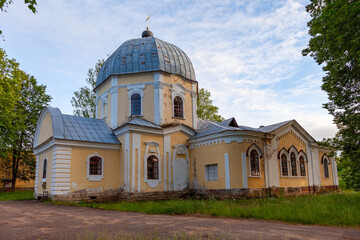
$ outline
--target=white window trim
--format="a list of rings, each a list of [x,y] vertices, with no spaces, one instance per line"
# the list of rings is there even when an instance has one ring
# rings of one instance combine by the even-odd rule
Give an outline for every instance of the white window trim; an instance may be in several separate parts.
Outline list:
[[[104,158],[100,155],[96,153],[93,154],[88,156],[87,159],[86,163],[87,165],[87,179],[90,181],[101,181],[103,179],[104,171]],[[101,169],[101,175],[91,175],[89,174],[90,166],[90,158],[95,156],[100,157],[102,159],[101,164],[102,164]]]
[[[106,118],[107,116],[107,94],[104,94],[101,98],[101,107],[102,119]]]
[[[162,170],[161,166],[162,163],[160,151],[159,147],[160,145],[158,142],[154,141],[148,141],[146,142],[145,143],[146,147],[145,151],[144,162],[144,182],[146,182],[150,188],[154,188],[158,186],[158,185],[161,181],[161,176],[162,176],[161,172]],[[159,162],[158,163],[158,179],[147,179],[147,158],[151,155],[153,155],[157,157]],[[151,152],[150,150],[150,146],[154,147],[156,148],[156,152]]]
[[[128,93],[129,105],[129,117],[142,116],[143,116],[143,103],[144,95],[143,91],[145,87],[145,84],[137,84],[133,85],[127,86]],[[133,94],[137,94],[136,93],[140,95],[141,99],[141,115],[132,115],[131,108],[131,98]]]
[[[248,152],[248,165],[249,177],[254,178],[260,178],[262,177],[261,170],[261,162],[262,154],[259,147],[255,144],[253,144],[249,147]],[[251,173],[251,157],[250,159],[251,153],[254,149],[257,152],[259,160],[259,170],[260,174],[259,176],[253,175]]]
[[[302,151],[300,151],[298,155],[299,169],[299,177],[306,178],[307,178],[308,174],[307,167],[307,161],[308,163],[307,155]],[[301,176],[300,161],[300,159],[301,155],[304,159],[305,175],[306,176]]]

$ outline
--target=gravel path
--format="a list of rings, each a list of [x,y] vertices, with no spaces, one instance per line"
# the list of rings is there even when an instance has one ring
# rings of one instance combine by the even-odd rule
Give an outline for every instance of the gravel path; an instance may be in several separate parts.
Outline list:
[[[138,234],[153,234],[155,228],[160,236],[167,235],[171,236],[175,233],[184,233],[191,234],[200,233],[204,237],[210,235],[238,239],[354,239],[360,239],[360,229],[315,226],[295,225],[257,220],[216,218],[188,216],[148,215],[140,213],[120,212],[69,206],[61,206],[33,201],[6,201],[0,203],[0,239],[75,239],[89,231],[105,231],[108,233],[113,233],[124,232]]]

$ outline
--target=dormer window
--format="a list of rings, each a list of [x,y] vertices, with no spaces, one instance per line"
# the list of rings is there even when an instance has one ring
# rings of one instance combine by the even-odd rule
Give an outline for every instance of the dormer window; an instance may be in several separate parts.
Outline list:
[[[174,105],[174,109],[173,107],[174,113],[174,117],[177,118],[182,118],[184,117],[183,108],[183,101],[181,97],[180,96],[176,96],[174,99],[173,103]]]
[[[141,114],[141,98],[140,94],[136,93],[131,96],[131,116],[140,116]]]

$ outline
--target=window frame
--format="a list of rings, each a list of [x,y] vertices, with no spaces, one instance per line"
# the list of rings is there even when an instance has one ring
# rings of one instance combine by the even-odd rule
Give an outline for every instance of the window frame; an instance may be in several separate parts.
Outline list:
[[[289,173],[288,158],[287,154],[283,153],[280,156],[281,173],[281,176],[284,177],[289,177]],[[284,162],[286,163],[286,168],[283,166]],[[286,174],[287,175],[285,175],[283,170],[286,169]],[[283,159],[283,155],[286,158],[284,159]],[[282,160],[286,160],[284,161]]]
[[[214,164],[209,164],[205,165],[205,180],[208,181],[218,181],[219,177],[218,176],[218,164],[216,163]],[[215,171],[213,170],[216,170],[216,175],[215,175]],[[214,171],[214,172],[210,172],[210,171]],[[215,169],[212,169],[213,168]]]
[[[304,156],[300,155],[299,158],[299,165],[300,177],[305,177],[307,176],[306,171],[306,167],[305,160]],[[302,165],[303,163],[303,167],[302,169]]]
[[[87,179],[90,181],[99,181],[103,180],[104,172],[104,158],[100,155],[96,153],[93,154],[88,156],[86,161],[87,167]],[[95,157],[100,158],[101,163],[100,164],[100,174],[90,174],[91,168],[91,158],[92,158]]]
[[[185,108],[185,103],[184,98],[180,95],[176,95],[172,100],[172,106],[173,118],[181,119],[185,119],[185,110],[184,112]],[[181,107],[181,112],[179,109],[178,113],[181,113],[181,116],[176,116],[175,112],[176,110],[175,106],[175,101],[176,99],[180,99],[181,101],[182,106]]]
[[[142,96],[139,92],[135,92],[131,94],[130,99],[130,115],[131,117],[138,116],[142,116]],[[138,114],[133,114],[133,97],[136,95],[139,97],[135,100],[138,100],[139,106],[135,106],[137,107],[139,111]]]
[[[290,155],[290,162],[291,176],[293,177],[297,177],[298,175],[297,158],[297,154],[295,152],[291,152]],[[295,175],[294,173],[295,171]]]
[[[47,168],[48,162],[47,158],[44,158],[43,165],[42,178],[42,182],[46,182],[47,176]]]
[[[328,163],[330,163],[328,158],[326,156],[323,160],[323,164],[324,178],[330,178],[330,174],[328,165],[331,165]]]
[[[147,176],[147,180],[159,180],[159,162],[160,162],[158,157],[154,154],[150,154],[147,158],[147,173],[146,171]],[[151,171],[149,176],[149,165],[157,165],[155,166],[151,166],[152,168],[152,173]],[[158,160],[156,161],[150,159],[151,157],[155,158]],[[149,163],[149,158],[150,160],[150,162]]]
[[[251,149],[249,156],[249,171],[250,169],[249,176],[252,177],[259,177],[261,176],[260,165],[260,157],[258,151],[255,149]],[[258,165],[257,166],[258,173],[257,174],[253,174],[253,166],[254,165]],[[254,160],[252,157],[253,153],[257,154],[256,155],[256,162],[253,164],[253,159]]]

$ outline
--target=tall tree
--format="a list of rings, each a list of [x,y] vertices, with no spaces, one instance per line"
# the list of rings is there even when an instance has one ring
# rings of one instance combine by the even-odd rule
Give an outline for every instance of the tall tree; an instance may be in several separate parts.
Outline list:
[[[8,60],[4,51],[0,48],[0,53],[5,57],[1,59],[0,66],[8,66],[9,70],[0,69],[1,74],[0,79],[10,79],[18,84],[13,85],[14,89],[9,89],[17,96],[14,104],[11,104],[12,107],[10,116],[0,113],[0,122],[6,123],[0,126],[1,137],[2,139],[1,144],[2,157],[5,158],[5,162],[11,162],[5,166],[11,172],[12,184],[13,189],[15,189],[16,181],[18,178],[22,179],[33,178],[35,170],[35,159],[32,152],[32,145],[38,116],[42,108],[46,106],[52,98],[45,93],[46,87],[42,85],[38,85],[36,79],[22,71],[18,68],[19,64],[14,61],[16,60]],[[7,100],[2,98],[5,95],[0,95],[0,103]],[[17,73],[10,76],[6,73],[11,72]],[[5,62],[10,62],[13,64],[7,65],[2,63]]]
[[[74,108],[73,113],[77,116],[81,116],[86,117],[95,118],[96,110],[96,96],[93,90],[95,88],[97,76],[101,67],[104,63],[104,62],[103,58],[102,60],[98,60],[98,61],[95,66],[95,68],[90,68],[88,71],[88,78],[85,80],[87,84],[87,86],[81,87],[79,91],[75,91],[74,93],[75,97],[72,97],[71,103]]]
[[[311,14],[312,19],[308,22],[309,30],[311,37],[307,48],[303,50],[303,55],[309,55],[313,57],[319,65],[323,64],[323,69],[326,73],[322,80],[322,89],[327,92],[329,100],[324,106],[334,117],[334,121],[339,129],[336,141],[341,151],[342,156],[341,159],[346,162],[345,179],[347,186],[360,190],[360,1],[352,0],[311,0],[310,4],[306,6],[306,11]]]
[[[218,107],[214,106],[211,99],[210,100],[211,94],[207,89],[201,88],[198,94],[197,103],[197,117],[202,119],[214,121],[219,122],[224,120],[224,118],[218,114]]]

